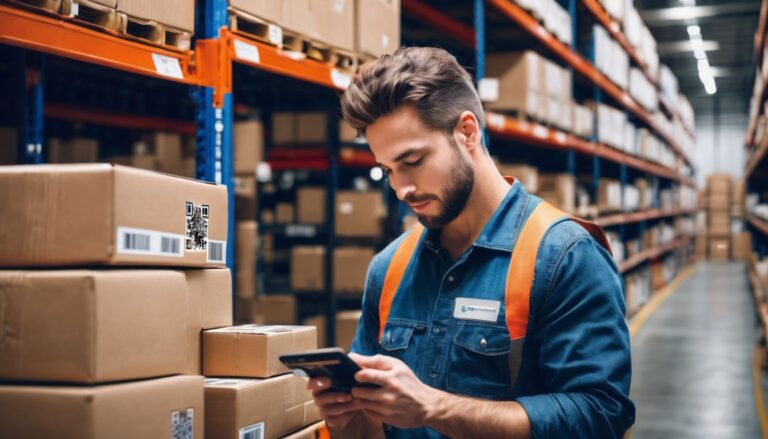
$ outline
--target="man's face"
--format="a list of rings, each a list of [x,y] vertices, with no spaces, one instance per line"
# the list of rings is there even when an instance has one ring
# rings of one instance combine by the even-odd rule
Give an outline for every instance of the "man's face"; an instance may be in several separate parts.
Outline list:
[[[390,185],[400,199],[410,206],[422,224],[431,229],[439,228],[451,222],[463,211],[474,184],[474,168],[454,138],[449,138],[445,133],[433,130],[423,124],[413,106],[403,106],[393,113],[379,119],[367,129],[367,138],[376,159],[388,176]]]

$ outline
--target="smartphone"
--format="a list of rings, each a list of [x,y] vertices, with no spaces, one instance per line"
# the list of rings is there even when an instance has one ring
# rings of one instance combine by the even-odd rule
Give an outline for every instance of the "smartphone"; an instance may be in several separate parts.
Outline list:
[[[297,376],[313,378],[318,377],[327,377],[331,379],[331,387],[325,392],[333,392],[350,393],[352,388],[356,386],[379,388],[379,385],[371,383],[359,383],[354,377],[355,373],[362,370],[354,361],[347,356],[343,349],[335,347],[279,356],[280,361]]]

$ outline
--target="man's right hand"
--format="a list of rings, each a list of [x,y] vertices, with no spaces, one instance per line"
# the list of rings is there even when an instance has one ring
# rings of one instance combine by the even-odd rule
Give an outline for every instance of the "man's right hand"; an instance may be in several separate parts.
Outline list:
[[[350,393],[326,392],[331,385],[331,379],[324,377],[319,378],[313,378],[308,381],[307,388],[312,392],[315,404],[316,404],[329,429],[338,434],[334,434],[334,437],[338,436],[351,437],[364,437],[367,429],[367,420],[365,415],[356,402]]]

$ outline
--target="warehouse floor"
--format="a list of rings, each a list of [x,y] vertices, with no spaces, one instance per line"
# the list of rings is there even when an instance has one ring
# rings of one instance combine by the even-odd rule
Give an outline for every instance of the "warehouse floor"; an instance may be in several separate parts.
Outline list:
[[[744,264],[703,262],[698,264],[693,275],[682,284],[649,318],[632,339],[633,363],[633,379],[631,395],[637,406],[637,420],[631,439],[670,438],[735,438],[746,439],[762,437],[755,401],[753,382],[753,356],[757,336],[753,301]]]

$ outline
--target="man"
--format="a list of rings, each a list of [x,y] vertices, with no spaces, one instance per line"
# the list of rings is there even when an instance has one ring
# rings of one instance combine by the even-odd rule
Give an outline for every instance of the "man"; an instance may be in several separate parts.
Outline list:
[[[371,261],[363,301],[363,313],[350,355],[364,369],[356,375],[358,381],[379,384],[381,388],[354,388],[351,395],[323,392],[331,383],[326,379],[312,379],[308,384],[333,437],[621,438],[634,421],[634,407],[628,396],[631,374],[629,341],[621,279],[598,227],[570,218],[525,191],[521,184],[501,177],[483,144],[484,113],[470,78],[449,53],[436,48],[403,48],[361,68],[340,101],[345,120],[366,135],[371,148],[399,199],[411,206],[421,224],[392,243]]]

